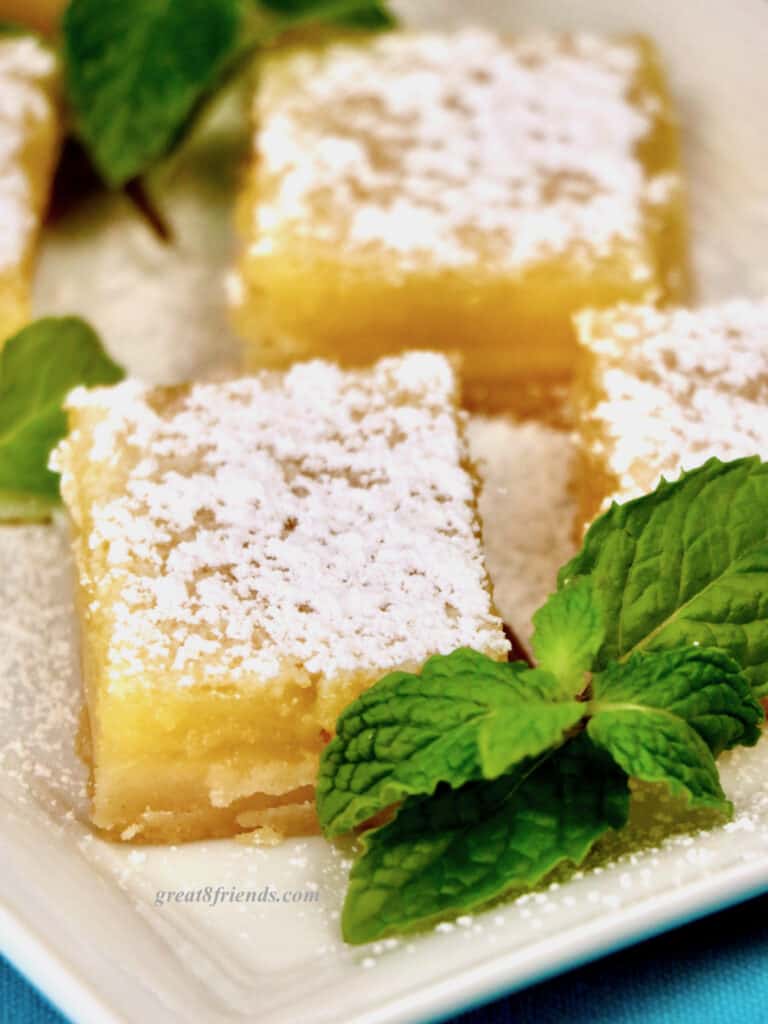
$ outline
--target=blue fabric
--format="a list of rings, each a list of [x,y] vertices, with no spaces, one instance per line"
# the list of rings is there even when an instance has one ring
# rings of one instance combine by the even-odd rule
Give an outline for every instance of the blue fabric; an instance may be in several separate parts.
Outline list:
[[[21,975],[17,973],[6,959],[0,957],[0,1024],[64,1024],[65,1020]]]
[[[456,1018],[454,1024],[654,1024],[768,1024],[768,897],[763,897],[700,921]],[[6,963],[0,961],[0,1024],[62,1024],[63,1019]]]

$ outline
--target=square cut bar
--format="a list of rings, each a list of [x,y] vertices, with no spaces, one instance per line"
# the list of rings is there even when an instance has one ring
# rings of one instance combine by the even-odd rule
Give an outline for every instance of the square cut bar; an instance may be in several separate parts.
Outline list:
[[[56,60],[52,52],[33,36],[21,35],[0,36],[0,344],[29,319],[33,255],[40,222],[46,206],[59,144],[58,81]]]
[[[92,741],[93,822],[115,838],[166,841],[227,834],[264,826],[289,835],[314,827],[313,787],[319,755],[345,705],[391,669],[417,670],[430,655],[469,645],[501,660],[508,650],[483,563],[474,488],[456,407],[454,371],[443,355],[422,352],[386,359],[366,370],[348,371],[319,360],[230,382],[151,390],[132,380],[110,389],[78,390],[70,399],[71,432],[54,457],[74,531],[88,711]]]
[[[322,355],[352,365],[409,347],[439,347],[461,353],[468,403],[535,413],[550,405],[549,386],[568,379],[576,356],[571,314],[583,307],[681,298],[687,287],[683,198],[676,122],[654,50],[643,38],[603,38],[587,34],[502,37],[481,29],[467,29],[451,34],[392,33],[276,51],[263,61],[256,98],[253,164],[239,214],[244,253],[230,284],[236,326],[247,341],[250,366],[283,366],[294,359]]]
[[[681,309],[662,311],[648,307],[622,306],[610,311],[587,311],[576,317],[580,344],[580,365],[574,394],[582,457],[577,482],[580,524],[588,523],[610,500],[625,501],[655,489],[662,475],[669,480],[715,456],[725,460],[757,454],[768,457],[768,302],[736,301],[695,311]]]

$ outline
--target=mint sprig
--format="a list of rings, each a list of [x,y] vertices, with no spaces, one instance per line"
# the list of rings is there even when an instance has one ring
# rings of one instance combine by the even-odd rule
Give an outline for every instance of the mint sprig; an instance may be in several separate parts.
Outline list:
[[[123,377],[123,371],[105,352],[96,333],[85,321],[75,317],[48,317],[31,323],[7,341],[0,352],[0,521],[46,518],[59,500],[58,476],[47,467],[51,450],[67,431],[67,421],[63,406],[65,397],[75,386],[111,385]]]
[[[189,132],[199,112],[225,81],[262,47],[272,44],[283,32],[322,23],[369,29],[388,28],[394,21],[382,2],[372,0],[205,0],[70,0],[63,19],[63,55],[68,98],[74,114],[76,128],[102,178],[113,187],[122,186],[171,152]]]
[[[477,906],[505,892],[537,885],[557,864],[580,864],[599,837],[627,822],[629,777],[661,784],[693,805],[727,813],[731,808],[719,780],[715,757],[725,749],[757,743],[764,714],[758,700],[768,664],[768,467],[756,457],[725,464],[714,460],[636,501],[613,507],[590,528],[581,551],[560,573],[559,588],[536,614],[533,645],[540,667],[501,664],[477,652],[463,650],[428,660],[420,675],[396,673],[383,679],[354,702],[339,719],[337,735],[322,756],[317,791],[319,818],[328,836],[347,831],[386,811],[386,823],[363,834],[363,852],[352,871],[341,923],[346,941],[363,942]]]

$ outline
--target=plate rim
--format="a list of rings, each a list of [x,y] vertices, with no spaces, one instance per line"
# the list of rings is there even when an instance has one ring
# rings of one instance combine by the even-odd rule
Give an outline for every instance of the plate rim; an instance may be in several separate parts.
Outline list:
[[[522,960],[519,950],[511,951],[415,989],[406,991],[376,1010],[366,1011],[347,1018],[346,1024],[432,1024],[508,996],[692,922],[768,893],[768,863],[734,864],[717,876],[694,879],[674,890],[650,895],[630,906],[619,908],[575,924],[557,938],[555,955],[542,964],[542,951],[553,944],[550,936],[530,945]],[[56,1011],[77,1024],[133,1024],[132,1019],[110,1005],[98,991],[62,958],[53,944],[42,937],[39,931],[0,899],[0,925],[5,938],[2,952],[10,964]],[[169,1023],[178,1018],[170,1012],[162,1018]]]

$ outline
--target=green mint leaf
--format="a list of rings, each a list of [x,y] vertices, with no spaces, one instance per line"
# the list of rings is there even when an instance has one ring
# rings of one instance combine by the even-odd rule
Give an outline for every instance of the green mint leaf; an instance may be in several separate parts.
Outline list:
[[[532,645],[539,667],[552,673],[562,683],[562,694],[572,696],[583,690],[585,673],[589,671],[604,639],[604,631],[599,604],[590,577],[579,577],[551,595],[543,606],[533,616],[534,631]]]
[[[71,0],[63,17],[64,54],[68,93],[79,132],[101,174],[111,186],[121,186],[167,153],[179,140],[199,104],[218,84],[226,68],[240,54],[243,0],[82,0]]]
[[[723,751],[739,745],[753,746],[759,740],[764,714],[740,668],[725,652],[713,648],[691,647],[674,650],[635,654],[624,664],[614,663],[593,679],[592,687],[594,700],[589,706],[590,713],[600,707],[640,705],[644,709],[655,709],[668,712],[684,720],[702,739],[715,757]]]
[[[473,779],[494,778],[521,762],[556,747],[584,715],[584,705],[574,701],[558,701],[558,683],[550,674],[516,663],[499,662],[467,648],[448,655],[431,657],[418,675],[401,672],[390,674],[362,694],[339,718],[336,737],[323,751],[316,791],[319,819],[326,835],[342,834],[409,795],[430,795],[441,781],[457,787]]]
[[[741,665],[757,695],[768,695],[768,465],[755,457],[723,463],[714,458],[673,483],[663,482],[653,494],[610,509],[590,527],[581,552],[560,571],[561,587],[580,576],[590,576],[599,597],[607,631],[593,668],[600,671],[612,660],[624,660],[636,651],[669,649],[697,644],[722,648]]]
[[[0,519],[39,518],[58,500],[58,476],[48,469],[48,458],[53,447],[66,434],[67,424],[63,403],[68,392],[78,385],[88,386],[114,383],[122,378],[123,372],[105,353],[97,335],[89,325],[77,317],[41,319],[27,326],[7,341],[0,354]]]
[[[352,10],[344,14],[340,14],[332,19],[339,24],[351,28],[373,31],[396,28],[397,21],[393,14],[387,10],[385,4],[375,4],[369,4],[364,8],[356,11]]]
[[[682,719],[664,711],[636,706],[601,709],[589,722],[587,733],[595,744],[605,750],[626,773],[640,780],[653,783],[665,783],[673,794],[686,797],[691,806],[713,807],[728,812],[730,805],[721,787],[715,761],[708,747],[695,730]]]
[[[629,796],[626,774],[582,735],[539,764],[522,782],[516,773],[492,783],[471,783],[459,791],[444,789],[430,799],[408,798],[393,822],[364,836],[365,852],[353,867],[342,917],[343,936],[348,943],[362,943],[448,915],[472,910],[509,890],[534,886],[563,861],[580,865],[597,840],[610,829],[621,829],[628,818]]]
[[[374,30],[394,27],[396,20],[384,4],[378,0],[262,0],[262,5],[280,17],[281,24],[286,27],[294,27],[305,23],[330,22],[349,27]]]

